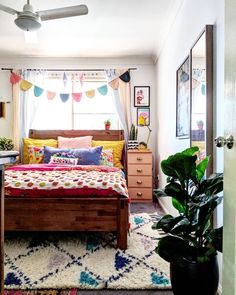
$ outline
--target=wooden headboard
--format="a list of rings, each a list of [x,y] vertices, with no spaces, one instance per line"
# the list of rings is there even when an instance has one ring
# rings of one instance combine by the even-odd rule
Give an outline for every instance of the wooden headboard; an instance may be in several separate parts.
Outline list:
[[[122,130],[108,130],[110,131],[102,130],[40,130],[30,129],[29,133],[29,137],[31,138],[44,139],[57,139],[58,136],[69,137],[89,136],[93,136],[93,140],[106,140],[111,141],[124,140],[124,131]]]
[[[39,139],[56,139],[59,137],[57,136],[70,137],[91,136],[93,136],[93,140],[102,140],[113,141],[124,140],[124,131],[122,130],[108,130],[110,131],[102,130],[40,130],[30,129],[29,132],[29,136],[30,138]],[[121,162],[124,167],[124,171],[126,171],[126,151],[124,146]]]

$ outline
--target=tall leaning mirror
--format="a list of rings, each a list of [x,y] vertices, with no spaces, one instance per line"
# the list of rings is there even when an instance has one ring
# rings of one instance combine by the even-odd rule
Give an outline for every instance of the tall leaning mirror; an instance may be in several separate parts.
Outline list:
[[[190,67],[191,83],[190,87],[191,107],[191,123],[190,142],[191,146],[199,146],[199,160],[203,159],[207,155],[211,155],[210,160],[206,174],[209,175],[213,172],[213,25],[207,25],[193,46],[190,51]]]

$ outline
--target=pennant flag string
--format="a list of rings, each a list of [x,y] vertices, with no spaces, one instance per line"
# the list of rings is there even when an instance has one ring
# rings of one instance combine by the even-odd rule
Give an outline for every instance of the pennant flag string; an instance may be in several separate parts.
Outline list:
[[[40,97],[43,93],[45,91],[48,99],[53,100],[57,94],[56,92],[51,91],[43,89],[43,88],[33,84],[30,82],[21,78],[20,76],[13,72],[11,72],[10,80],[11,84],[15,84],[19,82],[20,82],[20,89],[23,91],[28,91],[33,85],[34,87],[34,96],[36,97]],[[93,98],[95,95],[95,90],[97,90],[100,94],[104,96],[108,94],[108,89],[107,84],[106,84],[94,89],[76,93],[74,92],[72,93],[59,93],[60,98],[62,102],[66,102],[69,98],[70,94],[71,94],[72,98],[77,102],[80,102],[84,92],[88,98]],[[119,77],[122,81],[126,82],[130,82],[130,75],[129,71],[126,71],[125,73],[109,82],[108,85],[114,89],[118,89],[119,85]],[[66,85],[68,80],[66,74],[67,73],[64,73],[63,78],[64,85]],[[81,86],[83,85],[84,77],[83,73],[80,76],[80,82]]]

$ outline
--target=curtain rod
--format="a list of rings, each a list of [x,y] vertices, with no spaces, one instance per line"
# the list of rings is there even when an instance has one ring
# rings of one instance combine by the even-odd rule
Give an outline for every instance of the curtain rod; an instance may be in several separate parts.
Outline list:
[[[32,71],[42,70],[47,71],[67,71],[65,72],[72,71],[83,71],[81,72],[88,71],[104,71],[109,69],[38,69],[40,68],[36,69],[36,68],[34,69],[27,69],[25,70]],[[11,71],[14,69],[12,68],[1,68],[1,70],[7,70]],[[129,68],[127,69],[131,71],[133,70],[137,70],[137,68]]]

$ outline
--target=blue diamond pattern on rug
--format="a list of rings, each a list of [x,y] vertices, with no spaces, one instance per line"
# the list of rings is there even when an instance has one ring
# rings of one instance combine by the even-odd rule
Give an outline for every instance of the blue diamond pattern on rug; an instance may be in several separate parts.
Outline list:
[[[153,222],[151,216],[145,213],[131,215],[131,230],[128,239],[128,249],[124,251],[115,248],[116,244],[116,236],[111,233],[31,233],[18,234],[9,232],[6,236],[5,247],[5,287],[7,290],[16,289],[20,290],[31,289],[66,289],[70,288],[89,289],[170,289],[169,270],[169,264],[166,262],[155,253],[155,249],[158,239],[158,232],[151,229]]]

